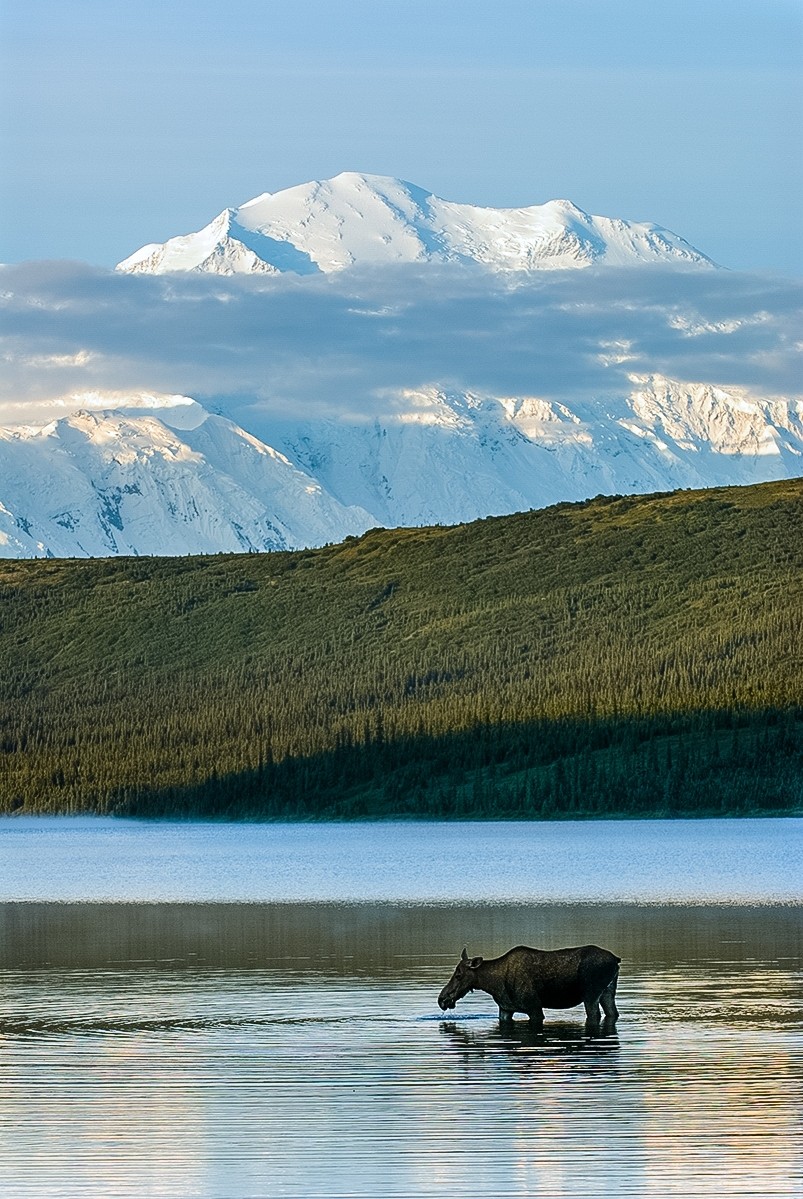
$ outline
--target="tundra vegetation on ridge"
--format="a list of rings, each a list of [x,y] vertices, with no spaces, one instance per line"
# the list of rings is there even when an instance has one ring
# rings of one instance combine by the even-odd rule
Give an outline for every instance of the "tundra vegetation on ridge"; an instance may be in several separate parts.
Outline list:
[[[595,500],[446,528],[378,530],[320,550],[274,554],[176,558],[10,561],[0,563],[0,810],[282,818],[393,816],[520,817],[787,812],[803,807],[803,589],[803,480],[748,487]]]

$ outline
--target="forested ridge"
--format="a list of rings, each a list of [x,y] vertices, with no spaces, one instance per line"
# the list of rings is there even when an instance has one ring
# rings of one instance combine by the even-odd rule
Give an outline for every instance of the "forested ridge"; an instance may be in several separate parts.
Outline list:
[[[451,527],[379,530],[313,552],[208,557],[11,561],[0,563],[0,810],[271,818],[344,818],[374,816],[530,817],[787,812],[803,809],[803,479],[747,487],[594,500]]]

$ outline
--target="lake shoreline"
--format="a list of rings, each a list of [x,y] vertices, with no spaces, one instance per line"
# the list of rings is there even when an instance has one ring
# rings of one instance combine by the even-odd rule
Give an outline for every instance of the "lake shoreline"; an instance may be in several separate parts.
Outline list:
[[[157,814],[153,815],[94,810],[66,811],[32,811],[21,808],[0,812],[0,830],[4,821],[48,819],[81,820],[112,820],[116,822],[157,826],[177,825],[242,826],[339,826],[413,824],[489,825],[518,823],[536,825],[583,823],[642,823],[693,821],[757,821],[787,819],[803,819],[803,808],[766,810],[760,809],[726,811],[703,809],[696,812],[656,810],[652,812],[625,813],[572,812],[527,816],[517,813],[506,815],[432,815],[404,812],[365,816],[300,815],[296,817],[286,815],[233,817],[224,815]]]

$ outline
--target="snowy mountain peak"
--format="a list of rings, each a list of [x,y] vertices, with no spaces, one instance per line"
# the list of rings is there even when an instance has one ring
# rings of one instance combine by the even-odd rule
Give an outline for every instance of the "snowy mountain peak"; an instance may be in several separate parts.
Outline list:
[[[590,215],[566,199],[523,208],[503,209],[482,207],[446,201],[412,183],[392,177],[345,172],[327,180],[309,182],[274,193],[266,192],[235,209],[227,208],[199,232],[144,246],[117,266],[123,272],[160,274],[175,271],[197,271],[221,274],[260,273],[330,273],[356,266],[378,266],[405,263],[444,262],[478,263],[491,270],[504,272],[587,267],[598,263],[621,266],[649,263],[713,267],[711,260],[675,234],[656,225]]]

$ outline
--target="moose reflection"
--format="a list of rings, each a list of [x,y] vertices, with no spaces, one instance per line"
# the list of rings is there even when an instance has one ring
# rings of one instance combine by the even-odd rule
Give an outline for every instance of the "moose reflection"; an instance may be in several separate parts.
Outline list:
[[[500,1021],[511,1021],[515,1012],[525,1013],[534,1025],[543,1025],[543,1008],[568,1008],[584,1003],[588,1023],[599,1024],[601,1007],[607,1020],[615,1021],[619,1015],[615,1000],[620,958],[609,951],[593,945],[579,947],[547,951],[517,945],[499,958],[485,960],[482,956],[469,958],[465,948],[452,976],[439,995],[438,1004],[442,1010],[452,1009],[470,991],[481,990],[491,995],[498,1006]]]
[[[507,1055],[523,1062],[579,1054],[594,1058],[617,1051],[620,1047],[614,1020],[606,1018],[598,1025],[592,1027],[560,1021],[550,1022],[548,1032],[529,1021],[510,1021],[502,1025],[473,1027],[468,1023],[445,1020],[440,1024],[440,1031],[454,1049],[468,1061],[489,1056]]]

